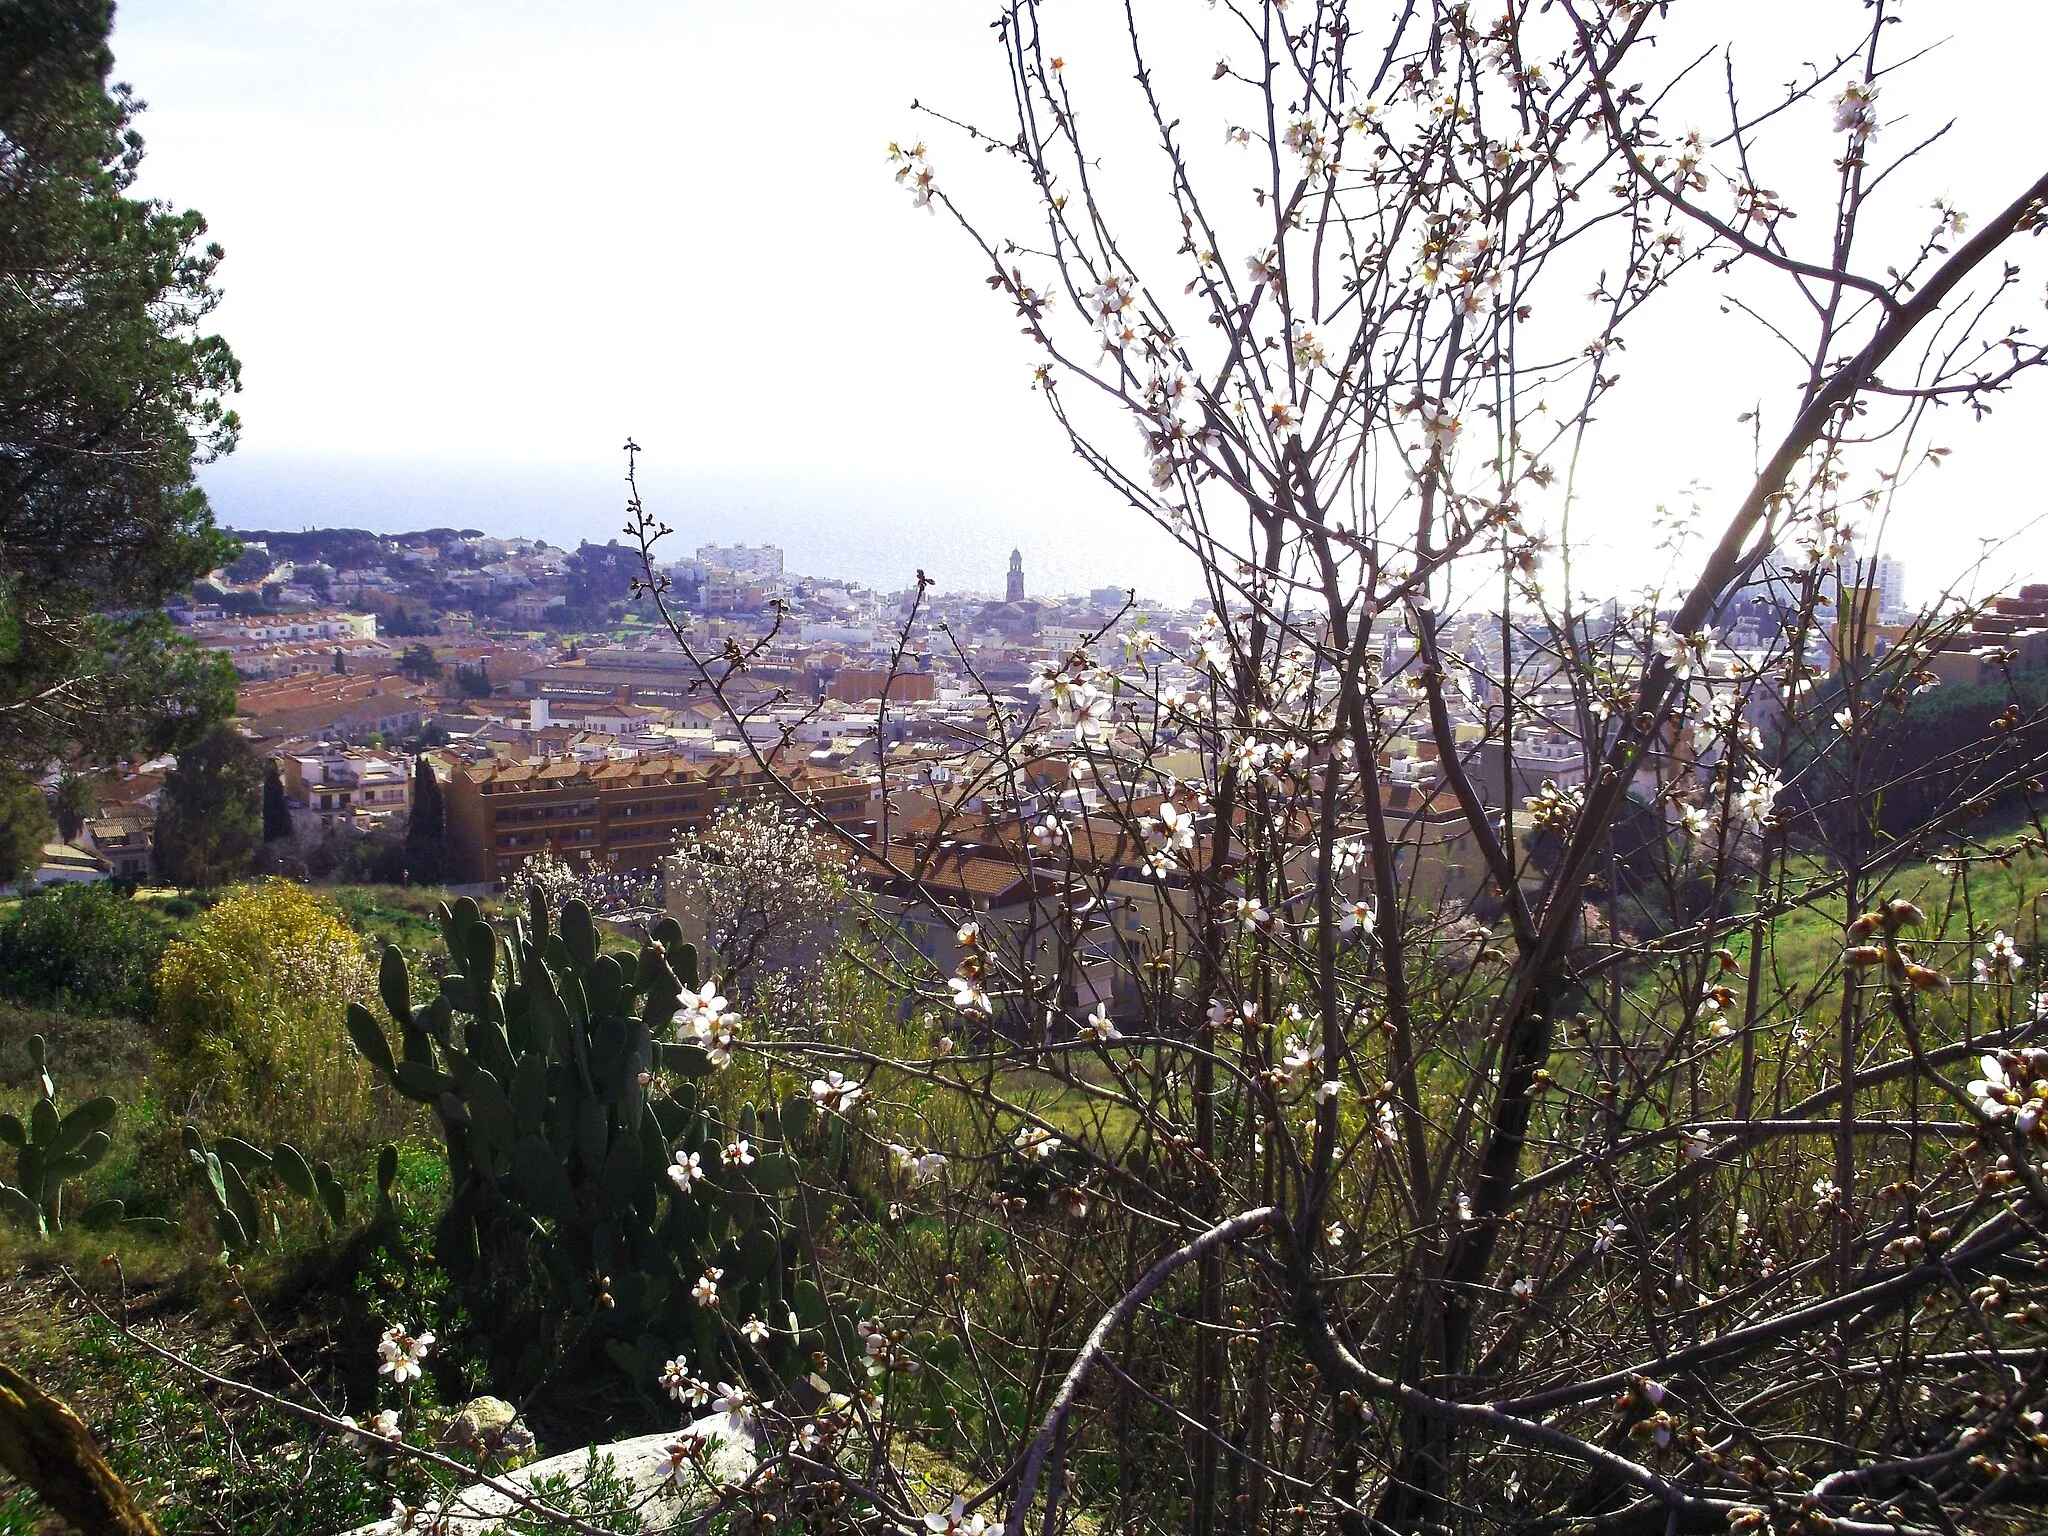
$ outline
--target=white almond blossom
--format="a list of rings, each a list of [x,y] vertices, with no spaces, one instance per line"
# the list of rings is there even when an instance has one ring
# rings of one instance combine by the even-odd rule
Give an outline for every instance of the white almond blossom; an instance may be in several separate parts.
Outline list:
[[[421,1362],[425,1359],[435,1341],[435,1335],[428,1331],[414,1336],[398,1325],[385,1330],[378,1345],[379,1374],[388,1375],[394,1384],[402,1385],[422,1377]]]
[[[684,1152],[679,1150],[673,1154],[673,1160],[667,1171],[668,1176],[681,1193],[689,1193],[697,1182],[704,1177],[700,1154],[696,1152]]]
[[[948,1509],[927,1513],[924,1518],[925,1530],[933,1536],[981,1536],[990,1529],[986,1518],[977,1512],[971,1516],[966,1513],[964,1499],[956,1494]]]
[[[949,1162],[945,1155],[920,1146],[914,1148],[893,1142],[888,1149],[897,1167],[910,1176],[912,1184],[919,1185],[931,1182],[940,1177]]]
[[[1877,125],[1874,104],[1879,91],[1873,84],[1852,79],[1833,101],[1835,111],[1834,126],[1836,132],[1847,134],[1860,143],[1875,133]]]
[[[824,1077],[813,1080],[809,1088],[813,1098],[823,1109],[845,1113],[865,1094],[860,1084],[848,1081],[839,1071],[828,1071]]]
[[[678,1403],[685,1401],[692,1380],[686,1357],[678,1356],[665,1362],[658,1378],[658,1384],[666,1395]]]
[[[1013,1145],[1017,1152],[1032,1160],[1043,1161],[1053,1156],[1062,1145],[1061,1139],[1041,1127],[1034,1125],[1026,1125],[1019,1129]]]
[[[1107,1043],[1121,1038],[1121,1034],[1111,1019],[1106,1003],[1098,1002],[1086,1020],[1085,1027],[1097,1042]]]
[[[1424,405],[1419,414],[1425,440],[1429,446],[1448,452],[1453,445],[1461,429],[1460,417],[1446,405]]]
[[[1986,946],[1986,956],[1974,960],[1974,974],[1980,983],[2015,980],[2024,967],[2025,962],[2013,940],[2001,930],[1995,932],[1992,939]]]

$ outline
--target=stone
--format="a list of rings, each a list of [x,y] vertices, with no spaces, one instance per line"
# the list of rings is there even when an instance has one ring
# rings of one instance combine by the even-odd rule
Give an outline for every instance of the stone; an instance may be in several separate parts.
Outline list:
[[[516,1408],[506,1400],[491,1396],[481,1396],[470,1401],[442,1430],[440,1440],[444,1449],[468,1450],[491,1459],[520,1455],[533,1447],[533,1436],[518,1419]]]
[[[714,1486],[743,1482],[758,1465],[759,1449],[754,1433],[733,1434],[729,1417],[712,1414],[681,1429],[567,1452],[504,1474],[499,1480],[524,1491],[543,1479],[565,1478],[572,1487],[588,1476],[595,1459],[609,1458],[615,1483],[632,1492],[644,1529],[660,1530],[672,1527],[708,1503]],[[440,1536],[487,1536],[521,1512],[518,1503],[486,1485],[476,1484],[447,1496],[424,1512],[427,1521],[414,1530],[433,1530]],[[665,1473],[669,1447],[680,1435],[694,1435],[716,1441],[704,1474],[688,1469],[673,1480]],[[390,1518],[348,1531],[344,1536],[400,1536],[400,1527]],[[494,1404],[510,1413],[510,1405],[493,1398],[473,1400],[449,1426],[450,1431],[482,1403]]]

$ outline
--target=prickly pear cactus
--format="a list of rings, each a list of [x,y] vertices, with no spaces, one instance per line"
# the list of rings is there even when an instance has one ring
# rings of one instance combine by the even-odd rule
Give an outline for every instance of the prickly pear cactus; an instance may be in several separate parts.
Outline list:
[[[216,1233],[224,1249],[238,1255],[280,1236],[281,1225],[276,1208],[275,1194],[289,1194],[309,1203],[321,1221],[332,1231],[341,1231],[347,1219],[348,1203],[344,1186],[328,1161],[313,1162],[289,1143],[280,1143],[269,1153],[239,1138],[222,1137],[209,1148],[194,1127],[183,1127],[182,1142],[194,1169],[194,1179],[212,1212]],[[379,1216],[388,1213],[397,1169],[397,1149],[388,1145],[381,1149],[376,1164]]]
[[[44,1236],[64,1226],[64,1184],[102,1162],[111,1146],[110,1130],[119,1113],[115,1099],[99,1096],[60,1114],[45,1038],[38,1034],[28,1042],[38,1096],[27,1124],[13,1114],[0,1114],[0,1140],[15,1149],[15,1180],[0,1184],[0,1213]],[[101,1226],[124,1223],[133,1230],[165,1230],[171,1225],[160,1218],[128,1217],[120,1200],[103,1200],[86,1207],[77,1216],[82,1225]]]
[[[394,947],[384,951],[379,988],[397,1038],[366,1007],[351,1005],[347,1027],[359,1050],[394,1090],[432,1108],[439,1117],[451,1176],[451,1204],[437,1231],[437,1253],[487,1346],[491,1378],[515,1398],[542,1381],[588,1380],[587,1366],[605,1360],[650,1394],[669,1360],[687,1354],[697,1375],[770,1386],[793,1376],[820,1341],[803,1335],[826,1321],[822,1297],[792,1273],[797,1246],[787,1204],[797,1185],[790,1149],[810,1124],[808,1099],[722,1125],[699,1099],[695,1083],[730,1044],[712,1030],[712,1048],[676,1036],[685,995],[701,1007],[695,952],[668,919],[633,953],[605,953],[588,906],[570,900],[552,930],[545,902],[531,890],[525,918],[499,934],[468,897],[438,910],[451,965],[432,1000],[416,1005],[406,961]]]

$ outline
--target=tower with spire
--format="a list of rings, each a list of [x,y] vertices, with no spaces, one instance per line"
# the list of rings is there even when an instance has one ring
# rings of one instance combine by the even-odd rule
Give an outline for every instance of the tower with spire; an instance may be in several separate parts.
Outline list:
[[[1021,551],[1013,548],[1009,563],[1006,590],[1006,601],[1010,603],[1021,602],[1025,596],[1024,580]]]

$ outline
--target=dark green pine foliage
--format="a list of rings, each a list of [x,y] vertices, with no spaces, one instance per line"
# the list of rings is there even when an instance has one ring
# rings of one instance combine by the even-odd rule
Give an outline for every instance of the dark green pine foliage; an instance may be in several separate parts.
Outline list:
[[[810,1153],[838,1167],[847,1155],[844,1123],[816,1115],[806,1096],[723,1120],[693,1082],[711,1069],[703,1048],[673,1037],[682,990],[697,983],[697,954],[668,918],[633,953],[603,954],[589,908],[571,899],[551,932],[545,898],[530,890],[526,919],[501,936],[468,897],[439,909],[451,965],[431,1002],[413,1003],[413,978],[396,948],[384,951],[379,991],[398,1032],[397,1047],[368,1009],[351,1004],[347,1026],[361,1053],[393,1088],[439,1114],[451,1177],[451,1204],[436,1233],[436,1257],[454,1282],[475,1334],[464,1346],[487,1364],[493,1388],[519,1400],[539,1386],[553,1413],[591,1423],[650,1417],[662,1363],[684,1353],[700,1378],[747,1382],[765,1396],[806,1371],[829,1326],[857,1357],[853,1313],[826,1300],[800,1273],[796,1159]],[[696,1152],[704,1173],[686,1192],[666,1172],[675,1156]],[[716,1309],[695,1302],[691,1287],[711,1269],[723,1270]],[[757,1346],[729,1324],[758,1315],[777,1330]],[[753,1162],[728,1165],[720,1152],[738,1137],[749,1141]],[[680,1081],[666,1090],[642,1081],[643,1073]]]
[[[0,763],[0,886],[10,886],[33,877],[41,862],[43,846],[54,829],[47,798],[40,787],[10,765]]]
[[[250,743],[229,725],[218,726],[181,755],[161,790],[154,834],[154,853],[159,876],[185,889],[218,886],[245,873],[261,842],[263,763]]]
[[[235,555],[235,542],[215,527],[194,467],[233,447],[239,423],[223,402],[238,386],[237,362],[224,342],[202,328],[218,297],[212,283],[220,255],[198,214],[129,195],[144,151],[133,121],[139,105],[122,85],[110,88],[110,0],[0,0],[0,299],[0,605],[0,755],[13,762],[76,749],[98,755],[178,750],[232,711],[235,677],[225,658],[183,640],[161,610],[163,600]]]

